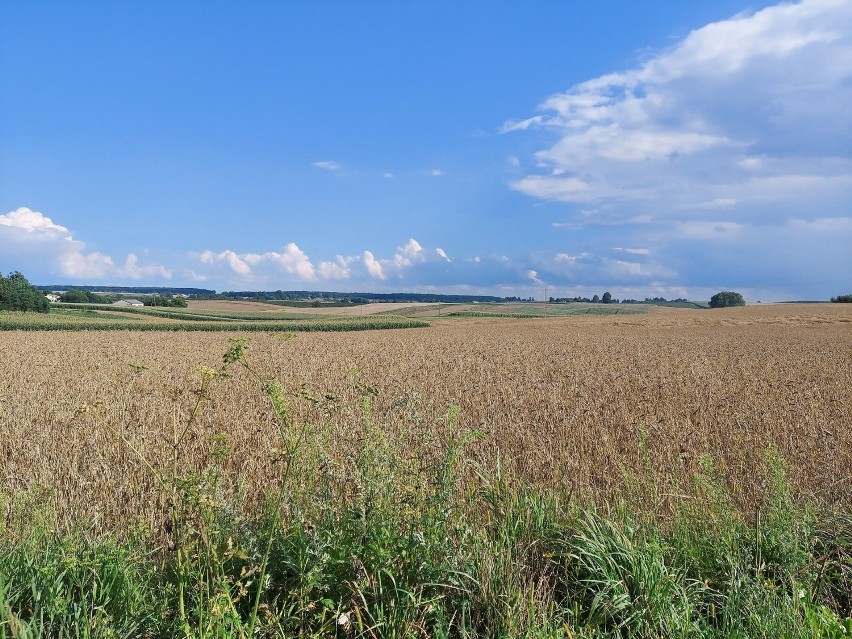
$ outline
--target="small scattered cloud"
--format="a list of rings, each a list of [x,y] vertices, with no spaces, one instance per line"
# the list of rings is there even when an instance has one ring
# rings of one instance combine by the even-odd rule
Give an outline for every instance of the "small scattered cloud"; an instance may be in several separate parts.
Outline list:
[[[431,176],[436,177],[440,177],[445,175],[444,171],[440,169],[433,169],[429,172]]]
[[[577,256],[573,256],[566,253],[557,253],[554,260],[558,263],[572,264],[576,262],[578,258]]]
[[[336,161],[317,161],[312,164],[312,166],[328,171],[336,173],[342,172],[343,168],[342,164]]]
[[[554,222],[550,225],[555,229],[568,230],[578,230],[583,228],[587,225],[585,223],[577,222]]]
[[[698,203],[695,208],[704,209],[714,209],[731,207],[737,204],[737,200],[733,198],[717,198],[710,201]]]
[[[526,275],[528,279],[537,284],[543,284],[542,280],[538,276],[538,272],[532,269],[526,270]]]
[[[614,251],[624,252],[624,253],[636,255],[650,255],[650,249],[646,248],[631,248],[613,247]]]
[[[543,115],[537,115],[520,121],[510,120],[505,122],[499,130],[500,133],[506,133],[518,131],[523,131],[531,127],[542,124],[545,119]]]
[[[383,177],[387,179],[391,179],[395,178],[395,176],[393,172],[387,171],[383,173]]]
[[[711,240],[729,238],[736,235],[742,231],[744,225],[735,222],[727,221],[719,221],[715,222],[707,221],[688,221],[677,224],[677,228],[681,236],[688,239],[707,240]]]
[[[452,261],[448,256],[445,251],[441,248],[436,248],[435,250],[436,254],[440,256],[440,257],[448,262],[452,262]]]

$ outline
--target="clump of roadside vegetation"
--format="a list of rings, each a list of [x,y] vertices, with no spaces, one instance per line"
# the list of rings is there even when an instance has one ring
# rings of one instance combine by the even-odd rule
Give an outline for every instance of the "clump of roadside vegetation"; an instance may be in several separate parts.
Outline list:
[[[841,295],[834,297],[830,298],[831,303],[852,303],[852,294],[847,294],[845,295]]]

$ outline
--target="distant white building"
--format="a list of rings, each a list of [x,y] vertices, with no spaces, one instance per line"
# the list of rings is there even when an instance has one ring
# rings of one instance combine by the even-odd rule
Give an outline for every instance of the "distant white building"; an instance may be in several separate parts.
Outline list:
[[[112,306],[127,306],[140,307],[144,306],[143,302],[135,299],[124,299],[113,302]]]
[[[60,300],[60,295],[53,293],[49,293],[45,295],[45,296],[49,302],[54,303],[59,302]]]

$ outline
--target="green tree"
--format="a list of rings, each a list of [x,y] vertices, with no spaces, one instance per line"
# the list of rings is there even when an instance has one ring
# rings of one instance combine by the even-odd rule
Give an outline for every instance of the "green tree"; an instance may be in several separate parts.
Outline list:
[[[723,291],[712,296],[709,303],[710,308],[720,308],[727,307],[744,306],[746,303],[742,295],[736,292],[728,291]]]
[[[852,303],[852,294],[848,294],[844,295],[840,295],[836,297],[833,297],[829,300],[834,303]]]
[[[4,277],[0,273],[0,310],[39,312],[46,313],[49,309],[49,302],[43,293],[30,284],[26,278],[18,271],[10,273],[8,277]]]
[[[603,294],[602,301],[604,304],[608,304],[612,302],[612,297],[611,293],[607,291]]]
[[[591,300],[591,303],[599,303],[600,301],[600,299],[598,295],[596,293]]]
[[[89,297],[86,291],[72,289],[67,291],[60,296],[60,301],[64,303],[89,303],[90,301]]]
[[[163,295],[155,294],[150,297],[143,302],[145,306],[160,307],[178,307],[185,308],[187,307],[187,303],[185,299],[181,297],[167,297]]]

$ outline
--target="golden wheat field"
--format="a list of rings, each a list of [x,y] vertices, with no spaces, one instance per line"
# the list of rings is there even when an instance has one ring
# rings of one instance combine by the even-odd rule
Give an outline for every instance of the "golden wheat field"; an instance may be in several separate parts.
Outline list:
[[[344,481],[348,460],[357,455],[367,418],[380,425],[387,438],[420,464],[433,464],[447,434],[445,414],[452,404],[460,407],[459,426],[484,433],[467,451],[474,460],[492,469],[499,463],[505,473],[585,499],[606,503],[621,495],[630,481],[665,491],[689,493],[690,480],[708,454],[722,470],[740,506],[747,508],[763,495],[765,453],[773,445],[789,464],[793,489],[822,500],[850,502],[852,489],[852,306],[839,304],[769,305],[707,311],[659,309],[644,315],[522,319],[460,318],[434,321],[431,328],[350,333],[302,333],[291,339],[269,334],[251,334],[247,358],[263,377],[279,378],[287,392],[294,418],[315,424],[326,463],[337,465]],[[192,411],[206,366],[217,369],[234,333],[137,333],[119,332],[0,332],[0,494],[47,487],[65,518],[85,517],[104,527],[139,518],[157,522],[165,505],[150,473],[130,445],[155,466],[170,463],[170,442]],[[277,430],[259,382],[237,366],[228,379],[217,379],[181,447],[179,461],[186,470],[203,467],[226,446],[221,465],[242,498],[254,505],[274,479]],[[378,389],[367,417],[360,398],[368,386]],[[301,390],[315,397],[333,394],[319,405],[298,396]]]

